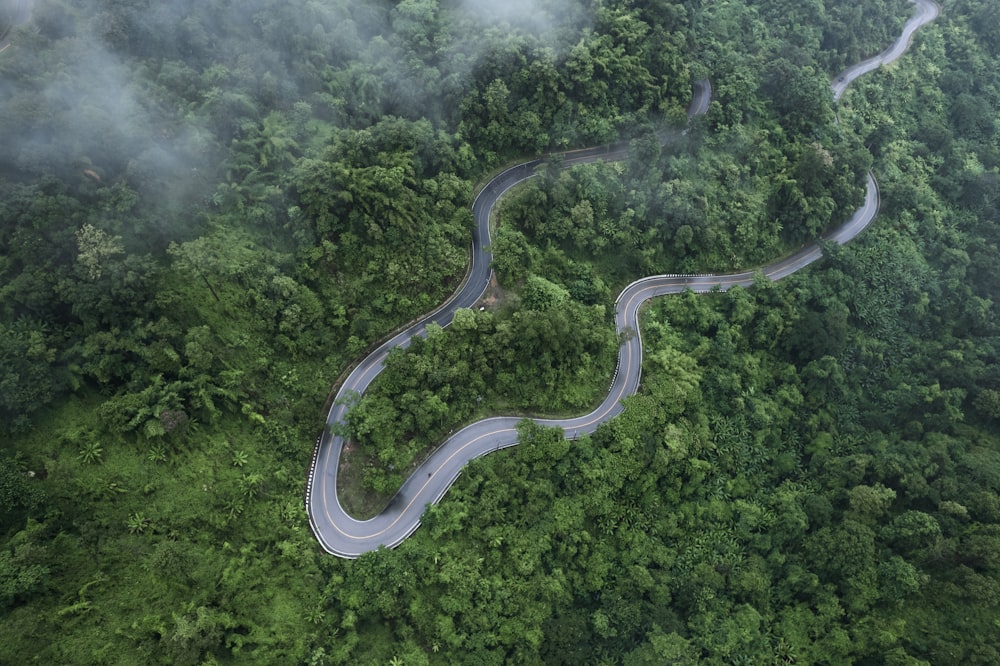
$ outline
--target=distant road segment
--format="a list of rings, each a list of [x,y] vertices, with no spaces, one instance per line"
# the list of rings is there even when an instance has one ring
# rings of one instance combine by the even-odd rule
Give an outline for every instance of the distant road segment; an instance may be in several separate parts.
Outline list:
[[[439,308],[395,336],[360,361],[342,385],[327,418],[326,428],[317,442],[307,482],[306,502],[311,528],[326,552],[350,559],[383,546],[396,547],[418,528],[426,506],[441,499],[470,460],[516,444],[518,417],[493,417],[473,423],[458,431],[434,451],[406,481],[382,513],[369,520],[360,521],[346,514],[337,495],[337,473],[344,440],[333,432],[336,425],[344,424],[349,407],[343,404],[343,396],[363,393],[380,371],[391,348],[408,346],[414,336],[425,336],[427,323],[448,326],[458,308],[474,306],[484,294],[492,275],[490,253],[490,214],[500,197],[512,187],[533,177],[541,158],[509,168],[490,180],[473,202],[475,225],[470,271],[462,287]],[[622,400],[638,391],[641,375],[642,345],[638,319],[640,306],[651,298],[690,290],[699,293],[752,285],[757,274],[773,281],[789,276],[823,257],[818,241],[772,264],[737,274],[661,275],[640,279],[626,287],[615,302],[615,319],[617,332],[633,331],[635,335],[623,336],[616,373],[605,400],[591,413],[570,419],[533,419],[539,425],[562,428],[569,439],[594,432],[598,426],[624,411]],[[835,100],[839,98],[851,81],[900,57],[906,50],[915,31],[938,16],[939,8],[929,0],[915,0],[917,10],[893,45],[882,54],[845,70],[832,85]],[[868,173],[865,202],[844,224],[823,236],[826,241],[844,244],[853,239],[875,219],[879,205],[878,186],[872,173]],[[627,154],[627,144],[614,144],[558,154],[566,167],[587,162],[621,159]],[[700,81],[696,84],[688,117],[706,114],[712,98],[709,81]]]
[[[11,7],[10,23],[7,27],[0,25],[0,53],[4,52],[11,45],[9,34],[13,27],[27,23],[31,17],[31,12],[33,5],[33,0],[12,0]]]

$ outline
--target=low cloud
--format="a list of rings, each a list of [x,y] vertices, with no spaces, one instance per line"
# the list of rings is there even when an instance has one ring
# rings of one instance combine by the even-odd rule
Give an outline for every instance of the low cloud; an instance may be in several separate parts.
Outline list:
[[[499,25],[506,24],[523,29],[534,34],[546,34],[561,26],[576,24],[582,21],[589,23],[588,13],[581,3],[574,0],[460,0],[461,9],[484,25]]]

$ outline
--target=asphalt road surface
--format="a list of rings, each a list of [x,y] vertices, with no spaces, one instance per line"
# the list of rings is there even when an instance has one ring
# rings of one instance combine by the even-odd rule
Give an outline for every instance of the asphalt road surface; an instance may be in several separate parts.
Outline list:
[[[0,54],[10,47],[11,43],[9,38],[9,34],[13,27],[26,23],[30,20],[33,0],[13,0],[11,4],[10,25],[5,27],[0,25]]]
[[[470,460],[516,444],[518,417],[491,417],[466,426],[441,444],[407,480],[385,509],[371,520],[360,521],[349,516],[340,504],[336,489],[339,460],[344,442],[341,436],[333,434],[333,426],[345,423],[348,396],[362,393],[381,370],[386,356],[393,347],[406,347],[415,335],[425,336],[428,322],[448,326],[458,308],[475,306],[490,282],[489,217],[499,197],[516,185],[532,177],[543,160],[532,160],[501,172],[485,186],[472,204],[476,225],[473,238],[472,261],[465,282],[455,294],[432,313],[395,336],[363,359],[345,380],[328,415],[326,428],[317,442],[307,482],[306,502],[311,528],[326,552],[350,559],[383,546],[396,547],[418,528],[426,506],[441,499]],[[650,298],[692,290],[699,293],[752,285],[757,275],[773,281],[788,276],[823,257],[818,241],[787,257],[753,271],[722,275],[661,275],[641,279],[626,287],[616,301],[616,330],[632,330],[636,335],[624,336],[616,371],[606,398],[592,413],[569,419],[534,419],[540,425],[562,428],[569,439],[594,432],[598,426],[623,411],[622,399],[637,392],[641,375],[642,346],[638,323],[639,307]],[[939,7],[929,0],[915,0],[917,10],[893,45],[882,54],[845,70],[832,85],[834,96],[838,100],[852,80],[903,55],[916,29],[938,17]],[[845,244],[873,222],[879,207],[878,188],[872,173],[868,174],[865,202],[846,223],[824,236],[825,241]],[[627,154],[627,144],[613,144],[559,154],[565,166],[595,161],[620,159]],[[711,87],[706,80],[697,83],[688,117],[706,114],[711,100]]]
[[[840,74],[834,81],[832,85],[835,100],[839,100],[846,89],[851,82],[861,76],[896,60],[902,56],[908,48],[914,34],[919,28],[936,19],[940,12],[940,7],[931,0],[912,0],[916,6],[915,14],[904,24],[901,34],[891,46],[881,53],[865,60],[850,67]]]

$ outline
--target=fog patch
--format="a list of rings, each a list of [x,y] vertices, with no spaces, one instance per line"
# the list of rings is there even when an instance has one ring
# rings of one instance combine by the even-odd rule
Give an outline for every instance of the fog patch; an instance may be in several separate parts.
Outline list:
[[[573,0],[459,0],[459,6],[462,11],[484,26],[496,26],[509,25],[537,35],[545,35],[568,25],[577,25],[582,21],[589,22],[588,12],[580,3]]]

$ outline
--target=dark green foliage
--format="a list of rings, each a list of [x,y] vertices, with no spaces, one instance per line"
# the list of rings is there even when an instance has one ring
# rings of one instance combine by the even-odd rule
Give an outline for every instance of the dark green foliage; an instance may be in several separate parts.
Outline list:
[[[528,282],[542,283],[537,289],[543,293],[532,302],[528,287],[520,310],[512,314],[460,310],[447,331],[431,325],[426,338],[415,338],[408,350],[391,352],[382,375],[349,414],[349,428],[363,452],[382,463],[367,472],[366,484],[384,493],[395,491],[402,479],[391,470],[404,470],[418,454],[439,441],[456,425],[483,414],[503,412],[580,413],[597,402],[612,371],[616,353],[615,336],[602,306],[585,306],[570,300],[567,290],[534,275]]]
[[[986,0],[953,1],[898,65],[856,81],[834,115],[828,77],[887,46],[911,11],[907,1],[587,2],[311,1],[39,2],[0,57],[0,647],[2,663],[620,663],[624,664],[997,663],[1000,592],[1000,311],[1000,150],[994,114],[1000,89],[996,5]],[[825,261],[780,284],[658,300],[645,311],[643,385],[622,416],[577,442],[525,423],[519,448],[475,461],[403,546],[346,562],[320,553],[302,508],[302,488],[329,383],[370,343],[440,302],[463,276],[476,180],[517,156],[620,139],[631,140],[631,159],[561,171],[558,163],[504,199],[493,247],[500,304],[484,312],[467,310],[388,360],[386,371],[352,414],[351,427],[372,462],[367,483],[389,494],[412,458],[467,420],[495,412],[582,413],[603,395],[615,363],[610,310],[619,286],[641,275],[753,267],[818,236],[859,204],[864,172],[874,163],[884,204],[874,227],[847,248],[828,247]],[[680,133],[692,78],[711,77],[716,95],[708,114]],[[18,2],[0,1],[0,32]]]

